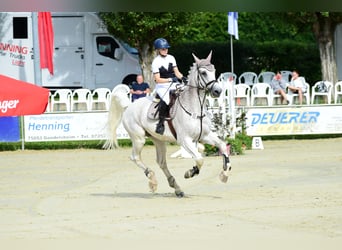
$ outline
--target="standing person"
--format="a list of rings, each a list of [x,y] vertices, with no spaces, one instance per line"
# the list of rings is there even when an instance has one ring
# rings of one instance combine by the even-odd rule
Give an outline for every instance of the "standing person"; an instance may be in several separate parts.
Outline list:
[[[297,70],[293,70],[292,75],[291,81],[289,85],[288,84],[288,89],[294,93],[298,93],[299,100],[299,104],[302,105],[303,95],[304,92],[305,94],[307,90],[306,88],[305,81],[304,77],[299,76],[299,74]]]
[[[159,107],[158,105],[159,115],[159,121],[156,128],[156,133],[163,134],[165,129],[164,124],[165,119],[168,115],[169,111],[169,106],[170,98],[169,94],[170,90],[176,89],[176,85],[180,84],[181,80],[185,85],[187,83],[187,79],[179,70],[175,59],[173,55],[168,54],[168,50],[170,46],[167,40],[163,38],[159,38],[154,41],[154,47],[157,51],[157,55],[154,59],[152,63],[152,68],[154,79],[156,83],[155,89],[160,98]]]
[[[150,93],[150,87],[148,83],[144,82],[144,80],[143,76],[139,74],[136,78],[136,82],[133,82],[131,86],[130,92],[132,95],[132,101],[134,102],[135,100],[146,96],[146,94]]]
[[[270,85],[273,90],[274,94],[279,94],[281,99],[281,103],[283,103],[283,101],[286,101],[286,104],[289,104],[289,101],[287,100],[286,91],[286,81],[282,79],[282,75],[281,75],[280,71],[277,71],[276,75],[275,75],[270,84]]]

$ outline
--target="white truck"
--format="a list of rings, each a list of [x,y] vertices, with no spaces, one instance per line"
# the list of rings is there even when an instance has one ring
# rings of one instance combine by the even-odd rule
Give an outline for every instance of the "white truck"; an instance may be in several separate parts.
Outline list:
[[[88,12],[51,12],[54,34],[54,53],[53,57],[54,69],[54,73],[52,76],[47,69],[39,69],[40,78],[41,83],[37,82],[35,68],[35,51],[32,20],[37,13],[25,12],[0,12],[0,73],[13,78],[37,84],[50,89],[67,88],[86,88],[93,89],[101,87],[106,87],[111,89],[116,85],[121,83],[130,84],[141,71],[138,57],[127,44],[117,39],[108,33],[106,28],[101,20],[96,13]]]

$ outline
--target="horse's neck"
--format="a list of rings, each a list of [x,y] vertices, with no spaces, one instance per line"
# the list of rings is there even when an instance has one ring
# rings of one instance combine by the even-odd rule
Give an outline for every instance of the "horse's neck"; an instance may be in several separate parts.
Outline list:
[[[189,86],[179,97],[180,98],[179,101],[180,101],[182,106],[192,113],[199,113],[203,111],[203,109],[205,101],[205,92],[202,90],[198,91],[198,89],[194,87]]]

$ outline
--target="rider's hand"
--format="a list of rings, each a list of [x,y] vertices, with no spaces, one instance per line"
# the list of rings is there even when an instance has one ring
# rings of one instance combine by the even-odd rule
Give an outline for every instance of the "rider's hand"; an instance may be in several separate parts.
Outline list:
[[[179,82],[178,78],[176,77],[172,77],[172,82]]]
[[[182,81],[185,85],[188,84],[188,80],[187,77],[183,76],[181,80],[182,80]]]

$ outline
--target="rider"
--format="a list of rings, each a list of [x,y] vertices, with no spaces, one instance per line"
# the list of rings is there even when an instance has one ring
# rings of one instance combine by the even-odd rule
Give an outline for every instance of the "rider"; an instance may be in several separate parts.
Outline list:
[[[171,89],[176,89],[176,85],[182,82],[185,84],[187,83],[187,78],[183,76],[180,72],[177,66],[174,56],[168,54],[168,49],[170,46],[167,40],[163,38],[159,38],[154,41],[154,47],[157,51],[157,55],[154,59],[152,63],[152,69],[154,77],[156,84],[155,89],[161,100],[160,100],[158,109],[159,111],[159,121],[156,128],[156,133],[163,134],[165,129],[164,124],[165,119],[168,115],[169,111],[169,106],[170,98],[169,93]]]

